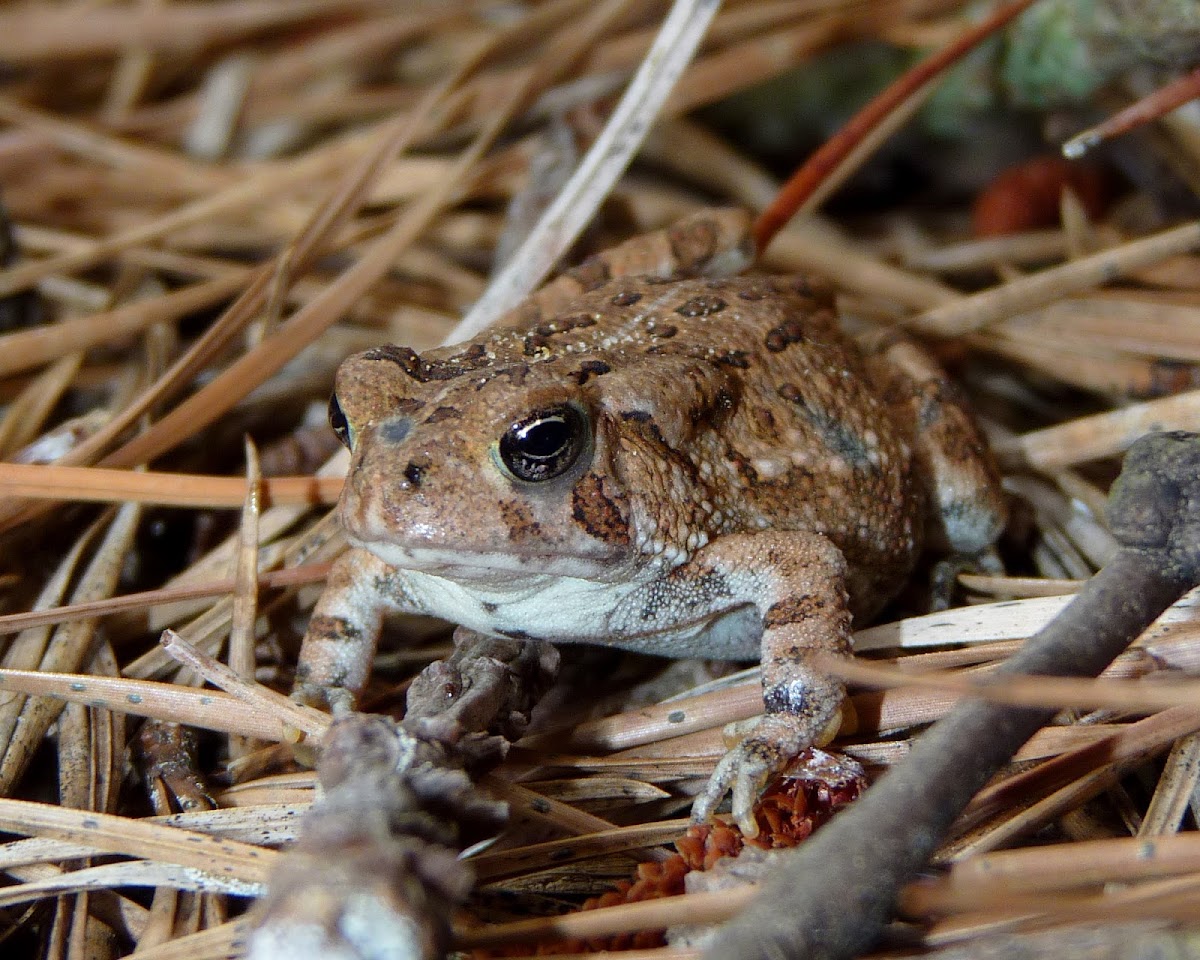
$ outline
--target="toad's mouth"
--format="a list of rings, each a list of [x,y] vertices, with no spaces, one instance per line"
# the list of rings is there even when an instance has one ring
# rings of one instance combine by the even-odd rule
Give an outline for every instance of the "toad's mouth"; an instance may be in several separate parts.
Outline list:
[[[391,566],[404,570],[413,570],[458,581],[491,583],[498,579],[511,580],[514,575],[523,578],[544,576],[599,581],[618,580],[628,576],[634,559],[625,552],[599,546],[592,550],[539,550],[526,546],[507,546],[502,550],[427,541],[403,541],[362,538],[350,534],[351,542],[373,554]]]

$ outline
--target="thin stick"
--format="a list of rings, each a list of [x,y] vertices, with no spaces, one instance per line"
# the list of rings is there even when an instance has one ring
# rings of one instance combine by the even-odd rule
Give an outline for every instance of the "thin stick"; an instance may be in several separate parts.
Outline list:
[[[962,835],[1034,797],[1046,798],[1038,801],[1058,812],[1070,808],[1059,805],[1065,790],[1073,798],[1078,798],[1089,777],[1113,767],[1119,769],[1175,740],[1200,728],[1200,714],[1193,708],[1172,708],[1131,724],[1124,724],[1101,740],[1074,748],[1051,759],[1035,768],[1021,772],[986,788],[976,795],[955,825],[955,833]]]
[[[1068,139],[1061,147],[1062,154],[1069,159],[1077,159],[1107,139],[1123,135],[1149,122],[1158,118],[1200,96],[1200,67],[1165,85],[1108,118],[1104,121]]]
[[[240,507],[245,499],[246,481],[235,477],[145,472],[102,468],[0,463],[0,491],[5,496],[93,502],[129,502],[209,509]],[[344,481],[339,477],[271,477],[262,479],[262,496],[266,505],[331,505],[337,502]]]
[[[478,881],[490,881],[513,875],[551,863],[558,865],[600,855],[627,851],[668,842],[678,838],[687,830],[689,820],[682,819],[649,824],[617,828],[580,836],[573,836],[494,853],[486,853],[470,859]]]
[[[346,15],[373,5],[369,0],[290,0],[285,4],[248,4],[232,0],[207,4],[169,4],[157,9],[145,10],[138,7],[73,6],[61,9],[31,5],[14,8],[0,15],[0,55],[5,61],[23,63],[50,58],[106,55],[116,53],[133,41],[152,50],[176,50],[187,55],[210,43],[231,42],[268,29],[280,30],[322,17]]]
[[[498,947],[508,944],[543,940],[580,939],[664,928],[675,925],[720,922],[738,914],[754,895],[755,889],[744,887],[725,891],[670,897],[553,917],[537,918],[478,928],[456,928],[455,943],[459,949]],[[723,955],[736,958],[737,953]]]
[[[0,635],[17,632],[28,628],[86,619],[127,611],[136,610],[187,600],[230,595],[237,587],[237,582],[231,578],[190,585],[164,588],[119,596],[106,599],[22,613],[0,615]],[[330,563],[313,563],[286,569],[261,573],[257,576],[259,588],[274,588],[322,582],[328,574]]]
[[[919,882],[908,887],[903,898],[903,911],[920,915],[973,909],[978,898],[1016,893],[1034,893],[1069,890],[1110,882],[1157,878],[1200,871],[1200,834],[1188,833],[1156,839],[1152,842],[1132,837],[1065,843],[984,854],[958,861],[944,877]]]
[[[1012,675],[977,677],[945,672],[918,672],[891,666],[850,661],[832,656],[821,658],[821,668],[848,681],[880,689],[915,687],[951,692],[1016,706],[1055,708],[1109,709],[1146,713],[1178,706],[1190,706],[1200,700],[1200,683],[1188,682],[1167,684],[1120,680],[1074,679]]]
[[[65,703],[78,703],[217,732],[275,742],[294,742],[297,726],[276,711],[264,712],[260,704],[247,704],[231,694],[158,681],[47,671],[32,671],[0,669],[0,691],[31,697],[50,698]]]
[[[1098,286],[1171,257],[1200,247],[1200,222],[1193,221],[1065,264],[1022,277],[943,306],[933,308],[910,319],[907,323],[921,332],[938,337],[958,336],[1084,290]]]
[[[0,377],[36,367],[76,352],[128,335],[139,333],[154,324],[175,320],[188,313],[209,307],[229,298],[245,284],[247,272],[239,268],[225,276],[195,284],[150,300],[138,301],[92,315],[70,318],[51,325],[0,335]]]
[[[1158,784],[1138,831],[1138,837],[1148,837],[1168,835],[1179,831],[1182,821],[1200,778],[1200,737],[1194,734],[1177,740],[1168,757]]]
[[[449,344],[471,338],[513,307],[541,282],[590,220],[636,153],[668,95],[694,54],[720,4],[720,0],[676,0],[651,47],[602,132],[561,191],[522,244],[466,316],[447,337]]]
[[[1200,390],[1193,390],[1155,400],[1134,404],[1098,414],[1079,418],[1024,434],[1017,439],[1012,450],[1026,465],[1042,471],[1051,472],[1091,460],[1119,454],[1148,431],[1186,429],[1195,425],[1200,414]]]
[[[209,682],[269,715],[276,716],[282,721],[310,736],[318,737],[324,734],[332,720],[328,715],[309,707],[304,706],[268,688],[237,676],[229,667],[202,653],[170,629],[164,631],[160,642],[165,651],[178,662],[188,667]]]
[[[257,617],[257,576],[262,487],[262,478],[257,449],[251,438],[247,436],[244,440],[247,471],[246,490],[239,531],[239,543],[235,566],[236,589],[233,596],[228,659],[230,667],[244,680],[252,680],[255,672],[255,624]]]

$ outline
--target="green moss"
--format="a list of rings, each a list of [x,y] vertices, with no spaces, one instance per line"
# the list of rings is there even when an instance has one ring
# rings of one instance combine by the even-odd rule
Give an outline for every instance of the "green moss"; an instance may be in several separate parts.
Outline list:
[[[1041,109],[1085,100],[1106,82],[1118,64],[1093,56],[1092,41],[1096,31],[1098,10],[1096,0],[1043,0],[1025,13],[1009,30],[1001,63],[1001,79],[1014,105]]]

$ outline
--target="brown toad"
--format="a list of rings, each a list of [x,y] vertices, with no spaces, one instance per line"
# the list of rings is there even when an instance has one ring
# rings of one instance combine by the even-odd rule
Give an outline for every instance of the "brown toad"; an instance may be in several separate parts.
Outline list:
[[[346,703],[361,689],[385,609],[434,614],[484,634],[609,645],[667,656],[761,660],[765,711],[722,762],[695,809],[706,817],[732,788],[735,816],[746,825],[760,785],[805,748],[833,736],[845,690],[813,665],[814,653],[849,652],[851,618],[870,618],[902,587],[930,530],[942,547],[971,554],[991,545],[1004,517],[995,472],[973,424],[939,370],[910,344],[892,339],[865,356],[839,331],[829,292],[804,279],[605,279],[602,269],[564,310],[491,329],[469,343],[417,354],[407,348],[383,347],[346,360],[338,374],[330,421],[354,455],[339,510],[353,547],[336,565],[311,622],[299,673],[302,697]]]

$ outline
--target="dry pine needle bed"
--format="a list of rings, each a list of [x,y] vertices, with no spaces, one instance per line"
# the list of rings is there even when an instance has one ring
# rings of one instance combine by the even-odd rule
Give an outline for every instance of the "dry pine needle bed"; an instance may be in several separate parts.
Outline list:
[[[345,537],[333,514],[349,461],[327,419],[335,371],[347,356],[390,343],[421,351],[471,335],[552,276],[594,254],[713,207],[746,209],[758,244],[754,274],[804,274],[831,290],[843,329],[866,344],[892,327],[921,342],[965,392],[1001,470],[1009,520],[994,552],[972,565],[926,561],[874,623],[854,623],[856,658],[826,663],[850,688],[827,777],[775,780],[754,808],[755,838],[727,817],[689,826],[690,806],[727,748],[723,727],[763,712],[760,675],[743,664],[674,660],[577,647],[504,762],[492,763],[493,740],[438,745],[429,769],[449,764],[434,818],[397,829],[430,845],[402,849],[378,896],[434,931],[426,955],[701,957],[712,924],[745,914],[760,881],[846,811],[967,693],[1052,714],[957,815],[920,877],[903,885],[876,954],[1118,957],[1199,952],[1200,603],[1186,593],[1097,679],[992,675],[1129,544],[1104,509],[1124,453],[1147,432],[1200,430],[1200,138],[1190,101],[1200,90],[1200,15],[1190,3],[1042,0],[1006,24],[1006,6],[937,0],[386,2],[379,0],[19,0],[0,8],[0,432],[0,948],[12,958],[243,957],[271,885],[271,929],[300,929],[333,900],[352,846],[301,822],[318,794],[313,764],[330,716],[291,698],[301,637]],[[452,653],[446,624],[408,615],[389,620],[359,709],[399,720],[423,667]],[[351,825],[370,795],[354,781],[392,727],[364,727],[324,801]],[[920,70],[992,14],[996,32],[939,82]],[[280,907],[285,875],[318,889]],[[793,185],[794,201],[777,201],[784,181],[825,143]],[[383,957],[394,930],[382,925],[366,935]],[[838,778],[839,756],[861,765],[862,777]],[[770,891],[769,909],[786,918],[796,908]]]

